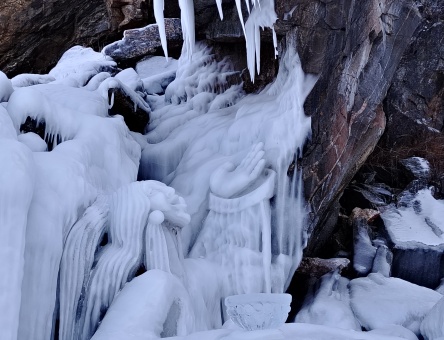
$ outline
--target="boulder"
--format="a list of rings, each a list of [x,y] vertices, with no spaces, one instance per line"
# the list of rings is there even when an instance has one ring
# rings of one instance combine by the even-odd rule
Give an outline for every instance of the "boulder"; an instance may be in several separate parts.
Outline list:
[[[123,61],[138,60],[145,56],[160,53],[162,48],[160,37],[157,24],[152,24],[142,28],[136,29],[126,30],[122,39],[104,47],[103,53],[111,57],[118,62]],[[182,42],[182,30],[181,28],[180,19],[173,19],[165,18],[165,28],[167,39],[171,47],[172,44],[180,45]]]

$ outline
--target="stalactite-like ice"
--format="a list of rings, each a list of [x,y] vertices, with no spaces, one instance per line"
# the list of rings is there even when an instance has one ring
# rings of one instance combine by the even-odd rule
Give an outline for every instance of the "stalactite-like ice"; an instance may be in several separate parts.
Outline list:
[[[249,70],[251,80],[254,82],[255,78],[255,68],[260,74],[260,29],[270,28],[272,31],[275,54],[277,57],[277,37],[273,26],[277,19],[277,16],[274,7],[274,0],[252,0],[253,7],[250,13],[250,0],[244,0],[249,13],[248,21],[244,23],[241,0],[235,0],[236,7],[246,42],[247,58],[247,66]],[[189,59],[193,53],[195,41],[194,14],[194,5],[193,0],[178,0],[181,11],[181,20],[184,43]],[[164,0],[154,0],[154,12],[156,21],[158,25],[160,37],[165,55],[168,58],[163,10],[164,6]],[[222,0],[215,0],[221,21],[223,19]]]
[[[0,104],[0,161],[1,167],[0,188],[0,266],[1,270],[0,281],[0,332],[2,340],[16,340],[19,326],[19,313],[21,297],[21,289],[24,266],[25,240],[28,210],[30,206],[34,190],[34,163],[31,151],[23,144],[17,141],[17,137],[11,120],[6,110]]]

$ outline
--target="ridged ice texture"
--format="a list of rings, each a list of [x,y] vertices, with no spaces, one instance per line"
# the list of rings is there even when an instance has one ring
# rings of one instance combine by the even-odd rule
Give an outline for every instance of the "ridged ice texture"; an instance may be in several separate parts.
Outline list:
[[[133,278],[136,272],[143,265],[144,259],[151,266],[147,269],[161,269],[169,272],[169,256],[165,234],[169,231],[161,225],[165,219],[179,228],[189,223],[189,216],[185,211],[186,207],[182,198],[176,195],[173,189],[162,183],[150,181],[132,183],[119,189],[109,197],[102,196],[88,209],[80,220],[75,224],[68,237],[62,261],[60,288],[60,337],[67,340],[90,339],[96,330],[102,317],[122,287]],[[146,228],[150,228],[146,233],[150,239],[152,253],[145,251],[144,233]],[[108,243],[99,247],[100,241],[106,232]],[[178,254],[178,248],[172,250]]]
[[[60,320],[59,339],[78,339],[80,334],[78,334],[79,329],[74,327],[79,316],[78,311],[82,309],[82,306],[85,301],[81,298],[82,292],[87,286],[88,282],[95,258],[95,254],[98,249],[99,241],[103,238],[106,231],[109,210],[107,196],[102,196],[97,199],[85,212],[78,222],[74,225],[69,234],[65,244],[60,269],[59,299],[60,301]]]
[[[34,164],[31,151],[25,145],[18,142],[12,122],[6,110],[0,104],[0,162],[1,166],[0,187],[0,278],[0,336],[2,340],[16,340],[19,326],[19,313],[21,297],[21,289],[24,265],[25,240],[27,221],[27,215],[33,194],[34,182]]]
[[[29,117],[46,124],[45,141],[54,148],[51,152],[35,152],[29,157],[34,163],[32,172],[35,177],[35,186],[25,181],[21,182],[20,190],[33,191],[31,203],[27,212],[24,271],[22,280],[21,299],[17,298],[8,310],[17,310],[20,303],[20,324],[17,338],[21,340],[46,340],[51,338],[53,330],[54,313],[57,302],[57,284],[63,245],[71,228],[99,193],[109,193],[136,179],[141,147],[134,141],[121,117],[108,118],[108,98],[99,91],[107,86],[92,92],[84,88],[71,87],[84,85],[84,80],[100,69],[103,63],[95,61],[91,64],[85,63],[88,72],[83,69],[69,68],[67,64],[59,63],[55,78],[63,79],[63,83],[39,85],[17,88],[11,95],[6,106],[16,132],[20,134],[20,126]],[[24,196],[20,202],[27,202]],[[17,251],[20,255],[20,245]]]
[[[143,192],[142,187],[133,184],[119,189],[112,197],[110,204],[110,216],[109,235],[110,243],[102,251],[88,281],[80,321],[75,327],[83,329],[81,339],[89,339],[95,332],[103,312],[107,310],[117,293],[127,281],[133,277],[142,260],[143,252],[143,233],[147,222],[150,209],[150,198]]]

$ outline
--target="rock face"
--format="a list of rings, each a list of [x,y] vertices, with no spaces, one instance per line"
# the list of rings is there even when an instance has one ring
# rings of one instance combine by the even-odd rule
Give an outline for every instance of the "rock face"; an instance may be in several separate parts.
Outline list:
[[[387,115],[387,128],[378,145],[377,151],[368,161],[369,165],[392,169],[392,177],[396,178],[401,171],[398,160],[413,156],[425,157],[431,164],[434,169],[432,176],[436,182],[440,182],[439,178],[444,172],[444,158],[442,146],[444,142],[444,40],[444,3],[437,1],[427,1],[421,9],[424,19],[415,33],[410,45],[404,54],[397,70],[392,84],[384,102],[384,109]],[[443,187],[441,182],[438,187],[443,193]]]
[[[106,46],[103,50],[104,53],[117,61],[125,61],[141,59],[142,57],[160,52],[162,48],[157,24],[152,24],[140,29],[133,29],[125,31],[123,39]],[[180,23],[180,19],[173,19],[167,18],[165,21],[165,29],[168,42],[171,48],[171,44],[179,46],[182,42],[182,31]]]
[[[63,52],[75,44],[84,44],[98,48],[107,37],[114,38],[111,29],[114,24],[114,20],[108,11],[106,2],[102,0],[80,0],[76,1],[62,0],[25,0],[21,1],[13,0],[5,0],[0,5],[0,56],[0,68],[11,77],[17,73],[44,72],[59,59]]]

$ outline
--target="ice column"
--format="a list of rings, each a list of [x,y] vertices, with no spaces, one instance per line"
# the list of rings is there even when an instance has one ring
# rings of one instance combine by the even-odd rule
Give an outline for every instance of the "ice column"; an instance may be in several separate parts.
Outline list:
[[[34,164],[31,151],[23,144],[18,142],[12,122],[5,109],[0,104],[0,162],[1,166],[0,187],[0,292],[0,332],[2,340],[16,340],[18,331],[21,296],[21,288],[23,276],[24,264],[25,240],[28,210],[30,206],[34,188]],[[2,95],[0,87],[0,101]]]

